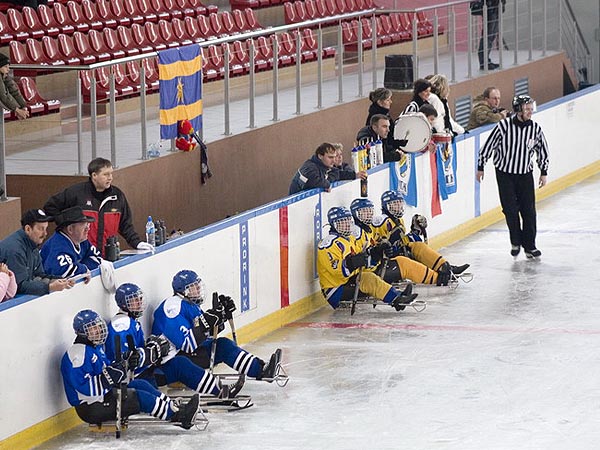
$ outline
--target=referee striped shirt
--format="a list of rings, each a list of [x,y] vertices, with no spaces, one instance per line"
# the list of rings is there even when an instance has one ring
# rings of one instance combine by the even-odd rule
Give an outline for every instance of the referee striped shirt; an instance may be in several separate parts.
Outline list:
[[[543,132],[539,124],[531,120],[524,122],[520,121],[516,116],[504,119],[498,123],[480,151],[478,161],[478,170],[482,171],[485,164],[493,154],[493,163],[499,171],[511,174],[525,174],[533,171],[533,157],[537,155],[537,164],[543,176],[547,175],[549,160],[547,143]]]

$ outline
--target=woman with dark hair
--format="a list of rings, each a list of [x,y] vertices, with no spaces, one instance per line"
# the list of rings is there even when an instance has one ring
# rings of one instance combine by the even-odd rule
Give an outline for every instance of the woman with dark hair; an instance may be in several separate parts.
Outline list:
[[[405,108],[401,114],[417,113],[422,105],[429,102],[428,101],[431,94],[432,85],[428,80],[424,79],[418,79],[414,82],[413,89],[413,97],[411,101]]]
[[[389,128],[389,132],[385,140],[385,146],[389,152],[393,152],[397,150],[402,150],[401,148],[402,142],[394,139],[394,128],[395,122],[390,115],[390,110],[392,102],[392,90],[385,88],[378,88],[370,92],[369,99],[371,102],[366,123],[366,126],[370,126],[371,122],[371,118],[375,115],[385,115],[389,120],[390,125]]]

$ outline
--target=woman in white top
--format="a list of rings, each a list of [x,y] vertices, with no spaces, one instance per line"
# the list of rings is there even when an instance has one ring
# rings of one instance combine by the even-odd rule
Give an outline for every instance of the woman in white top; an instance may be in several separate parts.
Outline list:
[[[429,78],[432,88],[432,93],[436,95],[431,95],[428,101],[431,105],[435,107],[438,115],[433,124],[433,126],[436,130],[436,132],[442,132],[446,131],[451,132],[454,136],[465,133],[464,128],[453,119],[450,112],[447,101],[450,89],[447,77],[441,74],[436,74]]]

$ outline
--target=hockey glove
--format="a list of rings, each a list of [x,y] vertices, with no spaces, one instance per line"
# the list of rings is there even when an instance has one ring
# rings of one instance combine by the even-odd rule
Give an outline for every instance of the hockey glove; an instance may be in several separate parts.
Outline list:
[[[219,295],[219,301],[224,310],[224,316],[225,320],[229,320],[233,318],[233,312],[237,310],[235,303],[235,302],[231,297],[223,295]]]
[[[408,140],[404,139],[398,140],[399,139],[394,139],[393,144],[394,148],[404,148],[408,144]]]
[[[344,260],[347,268],[350,272],[354,272],[355,270],[368,265],[368,257],[367,253],[363,252],[355,255],[348,255]]]
[[[200,322],[199,324],[199,328],[206,332],[211,333],[214,327],[220,325],[223,321],[222,312],[214,309],[210,309],[204,312],[199,318]]]
[[[170,350],[170,344],[168,340],[165,336],[161,335],[157,336],[151,334],[146,340],[146,348],[157,348],[157,359],[167,356]]]
[[[372,247],[368,249],[369,256],[371,257],[371,263],[372,265],[376,265],[380,262],[383,257],[385,247],[384,244],[379,244],[379,245]],[[387,245],[389,246],[389,242]]]
[[[109,388],[117,385],[123,381],[126,376],[126,372],[124,362],[115,362],[110,365],[105,367],[102,371],[101,381],[104,387]]]
[[[411,224],[411,232],[417,235],[423,235],[424,231],[427,227],[428,223],[426,217],[418,214],[415,214],[412,219]]]

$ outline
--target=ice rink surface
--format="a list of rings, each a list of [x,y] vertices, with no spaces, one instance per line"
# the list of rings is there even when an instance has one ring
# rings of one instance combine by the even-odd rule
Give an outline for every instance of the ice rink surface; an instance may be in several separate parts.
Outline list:
[[[476,278],[469,284],[461,284],[455,292],[442,287],[417,290],[428,303],[426,311],[397,313],[390,308],[361,306],[352,318],[349,311],[324,308],[308,317],[245,347],[265,359],[277,347],[282,347],[284,365],[291,379],[286,387],[248,381],[243,392],[253,396],[255,406],[245,411],[209,414],[210,423],[206,431],[185,431],[170,425],[158,426],[132,425],[117,442],[112,434],[92,433],[83,425],[39,448],[46,449],[237,449],[267,450],[284,449],[471,449],[484,450],[541,449],[597,449],[600,445],[600,201],[600,176],[595,176],[538,204],[538,246],[543,253],[541,261],[528,261],[522,253],[516,260],[509,255],[508,231],[503,221],[441,251],[454,264],[470,263]]]

